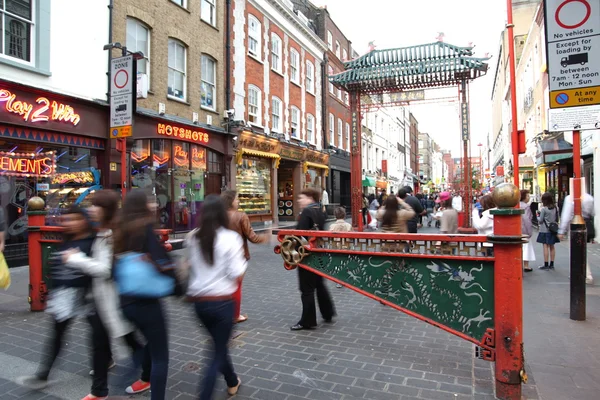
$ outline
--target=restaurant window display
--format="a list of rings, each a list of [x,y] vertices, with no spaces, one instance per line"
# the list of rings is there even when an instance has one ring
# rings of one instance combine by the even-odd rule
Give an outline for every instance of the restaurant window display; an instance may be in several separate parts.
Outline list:
[[[72,147],[3,140],[0,146],[0,205],[4,210],[7,225],[6,234],[6,255],[9,262],[21,248],[26,250],[28,221],[27,216],[28,201],[34,196],[38,196],[45,200],[48,225],[57,225],[57,216],[66,209],[75,204],[85,205],[89,202],[93,193],[99,186],[100,175],[96,150]]]
[[[131,179],[133,188],[138,188],[146,190],[149,196],[154,197],[157,205],[160,224],[161,228],[177,231],[188,231],[194,228],[199,209],[204,198],[207,163],[206,162],[206,149],[200,146],[181,141],[156,139],[135,140],[131,153],[132,165]]]
[[[270,214],[272,209],[271,191],[272,173],[272,159],[244,156],[237,168],[236,180],[239,199],[239,210],[249,214]]]

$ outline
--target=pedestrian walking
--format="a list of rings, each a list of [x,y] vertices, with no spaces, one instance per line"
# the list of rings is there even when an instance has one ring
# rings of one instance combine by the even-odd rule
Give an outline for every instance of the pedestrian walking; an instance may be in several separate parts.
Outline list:
[[[482,210],[474,207],[472,214],[472,219],[473,227],[477,230],[479,235],[483,235],[487,236],[493,234],[494,222],[494,217],[490,211],[496,209],[496,205],[491,194],[486,195],[481,197],[479,201]],[[482,245],[484,253],[488,256],[493,256],[493,244],[485,241]]]
[[[521,190],[520,208],[524,210],[524,214],[522,214],[522,235],[526,236],[527,242],[522,244],[523,258],[523,268],[524,272],[531,272],[533,269],[529,266],[529,262],[536,260],[533,246],[530,240],[533,232],[532,211],[529,203],[530,199],[530,195],[528,190]]]
[[[227,190],[220,195],[227,209],[229,224],[228,229],[235,231],[241,236],[243,242],[244,256],[248,262],[250,259],[250,252],[248,246],[248,241],[256,244],[269,242],[271,234],[270,230],[260,235],[254,232],[249,219],[245,212],[238,211],[239,205],[238,193],[234,190]],[[239,323],[244,322],[248,319],[247,315],[241,314],[242,280],[240,280],[239,285],[233,297],[234,303],[234,323]]]
[[[366,195],[363,193],[362,198],[362,202],[363,202],[362,206],[362,210],[363,224],[366,228],[369,222],[367,216],[368,215],[369,201]]]
[[[320,310],[325,322],[332,322],[333,318],[336,314],[333,302],[322,277],[312,272],[298,267],[299,287],[301,292],[302,308],[302,315],[298,323],[289,328],[294,331],[306,329],[314,329],[317,325],[317,319],[315,299],[315,291],[317,297]],[[321,211],[319,207],[319,197],[320,193],[316,190],[308,188],[301,191],[297,201],[299,206],[302,210],[297,224],[296,229],[301,230],[324,230],[325,216]]]
[[[164,400],[168,373],[169,355],[167,324],[164,314],[164,308],[160,297],[148,297],[140,295],[120,293],[121,305],[125,316],[141,333],[147,341],[143,351],[142,371],[141,378],[125,389],[127,393],[132,394],[144,392],[151,389],[151,400]],[[161,273],[154,279],[157,286],[163,275],[168,275],[174,279],[174,270],[169,268],[172,262],[165,249],[159,242],[154,232],[156,221],[155,216],[151,210],[148,196],[141,190],[134,190],[128,194],[125,199],[120,220],[115,235],[115,243],[114,247],[116,257],[115,274],[120,290],[126,282],[119,282],[119,268],[126,268],[126,256],[133,254],[142,254]]]
[[[388,196],[384,205],[377,213],[377,220],[381,222],[381,227],[383,232],[394,233],[408,233],[409,229],[407,223],[415,217],[415,211],[407,203],[395,196]]]
[[[438,213],[438,217],[440,221],[440,233],[445,234],[454,234],[458,232],[458,212],[453,207],[453,200],[449,192],[442,192],[436,201],[440,206]]]
[[[93,243],[90,257],[78,249],[71,249],[64,252],[62,256],[63,262],[68,266],[79,270],[92,278],[91,291],[93,299],[92,308],[87,318],[91,327],[92,343],[92,361],[93,369],[89,372],[93,377],[91,393],[82,400],[88,400],[104,398],[108,395],[108,370],[115,366],[110,344],[110,338],[124,338],[125,342],[131,349],[134,355],[144,347],[136,339],[133,333],[134,327],[122,316],[117,289],[111,278],[113,261],[113,248],[112,227],[118,210],[119,196],[114,190],[102,190],[95,193],[88,211],[92,223],[98,226],[96,236]]]
[[[43,388],[47,385],[49,376],[53,366],[62,349],[66,331],[75,317],[88,314],[90,304],[85,297],[91,286],[91,278],[80,270],[66,265],[61,256],[72,249],[76,249],[90,256],[95,236],[89,217],[83,209],[78,206],[71,206],[61,217],[61,225],[63,229],[63,241],[50,260],[50,273],[53,286],[49,293],[46,311],[53,319],[53,331],[51,337],[46,346],[45,354],[35,375],[20,378],[20,383],[29,388],[38,390]],[[98,388],[97,396],[101,398],[107,395]]]
[[[330,225],[329,231],[342,232],[352,232],[352,225],[345,221],[346,215],[346,211],[344,207],[339,206],[335,208],[334,213],[335,218],[336,216],[336,221]]]
[[[595,215],[594,206],[594,199],[589,193],[584,193],[581,200],[582,215],[586,224],[587,238],[587,243],[592,243],[595,238],[595,232],[594,219]],[[572,195],[567,195],[564,200],[561,216],[561,221],[558,232],[560,240],[565,240],[565,234],[570,230],[570,223],[574,216],[574,201]],[[589,264],[587,260],[586,267],[586,284],[593,284],[594,281]]]
[[[198,227],[187,235],[186,240],[187,261],[191,267],[186,298],[193,303],[197,316],[212,338],[213,344],[212,358],[206,369],[200,392],[199,400],[208,400],[212,399],[218,373],[223,373],[227,386],[228,395],[235,395],[241,385],[241,381],[235,372],[228,351],[228,346],[233,328],[235,302],[234,295],[240,285],[247,267],[244,243],[238,232],[228,229],[230,223],[224,202],[217,195],[210,195],[205,198],[202,212],[198,221]]]
[[[426,212],[423,208],[420,201],[416,197],[412,196],[412,189],[410,186],[406,186],[398,191],[398,197],[408,204],[414,211],[415,213],[414,217],[407,221],[408,233],[417,233],[418,230],[419,218],[421,216]]]
[[[542,207],[537,213],[537,217],[539,224],[539,233],[537,238],[537,242],[543,244],[544,265],[537,268],[545,270],[552,270],[556,267],[554,266],[555,254],[555,244],[559,242],[558,233],[558,225],[559,213],[554,200],[554,194],[547,192],[542,195]]]

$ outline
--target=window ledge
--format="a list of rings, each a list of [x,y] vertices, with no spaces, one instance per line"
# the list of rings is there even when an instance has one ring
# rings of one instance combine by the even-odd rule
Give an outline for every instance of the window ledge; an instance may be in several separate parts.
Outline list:
[[[301,142],[303,142],[303,140],[299,137],[292,136],[290,133],[290,139]]]
[[[53,74],[49,71],[43,70],[26,64],[14,61],[11,60],[3,57],[0,57],[0,64],[3,64],[20,69],[38,74],[44,76],[49,77]]]
[[[218,32],[219,32],[219,28],[216,28],[218,27],[205,20],[201,18],[200,17],[201,22],[202,22],[212,28]]]
[[[187,8],[180,5],[176,3],[172,0],[170,0],[170,3],[187,12],[190,14],[191,14],[191,11]],[[189,4],[188,5],[189,7]]]
[[[205,111],[213,113],[219,115],[219,112],[215,109],[209,107],[203,106],[201,104],[200,109],[201,109]]]
[[[285,77],[282,72],[279,71],[273,68],[271,68],[271,71],[283,78],[285,78]]]
[[[255,55],[249,52],[248,51],[248,56],[253,59],[257,62],[261,64],[264,64],[264,62],[258,58],[259,57]]]
[[[191,104],[185,100],[179,98],[174,96],[168,95],[167,94],[167,99],[170,100],[184,104],[190,106]]]
[[[263,129],[265,129],[264,126],[263,126],[260,124],[252,122],[248,122],[249,125],[252,126]]]
[[[291,83],[300,88],[302,88],[299,82],[297,82],[290,80],[290,84]]]
[[[316,93],[315,95],[314,91],[312,91],[306,90],[306,92],[310,94],[315,97],[316,97]]]

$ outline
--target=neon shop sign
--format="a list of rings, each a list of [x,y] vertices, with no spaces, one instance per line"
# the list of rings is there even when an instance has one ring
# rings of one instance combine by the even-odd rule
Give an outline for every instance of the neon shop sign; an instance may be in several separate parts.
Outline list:
[[[209,137],[208,133],[193,130],[186,128],[179,127],[172,125],[159,123],[157,126],[157,131],[158,135],[162,135],[198,143],[209,143]]]
[[[0,175],[34,177],[47,177],[54,174],[56,168],[54,152],[40,153],[16,153],[0,152]]]
[[[29,103],[18,99],[17,95],[5,89],[0,89],[0,103],[4,103],[4,109],[8,112],[21,116],[24,121],[36,123],[37,122],[44,122],[51,121],[71,123],[75,127],[80,121],[80,116],[76,113],[74,108],[68,105],[56,101],[52,101],[45,97],[37,97],[35,104]]]

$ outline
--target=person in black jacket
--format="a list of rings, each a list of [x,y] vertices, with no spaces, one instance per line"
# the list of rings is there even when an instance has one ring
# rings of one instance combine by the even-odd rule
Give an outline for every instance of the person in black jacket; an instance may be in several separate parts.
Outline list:
[[[86,296],[91,286],[91,278],[79,270],[66,265],[61,261],[62,254],[72,249],[78,249],[87,255],[91,254],[92,246],[95,236],[90,220],[86,212],[78,206],[73,206],[61,216],[61,225],[63,229],[63,241],[56,252],[50,258],[50,274],[52,285],[47,305],[46,312],[53,317],[53,334],[47,345],[45,354],[36,374],[32,376],[23,377],[19,379],[21,384],[31,389],[41,389],[46,386],[53,365],[61,351],[65,334],[68,328],[75,317],[86,314],[88,310]]]
[[[398,191],[398,197],[406,202],[410,206],[412,207],[415,212],[415,216],[407,222],[408,229],[408,233],[417,233],[419,221],[419,217],[426,213],[422,206],[420,201],[416,197],[412,196],[412,189],[410,186],[406,186]]]
[[[333,318],[336,314],[333,302],[322,277],[301,267],[297,268],[303,309],[301,318],[299,322],[291,327],[292,330],[314,329],[317,325],[317,320],[315,298],[315,290],[320,310],[325,322],[332,322]],[[320,193],[316,190],[308,188],[302,191],[298,198],[298,203],[302,210],[297,224],[296,229],[301,230],[324,230],[325,220],[325,216],[319,207],[319,201]]]

